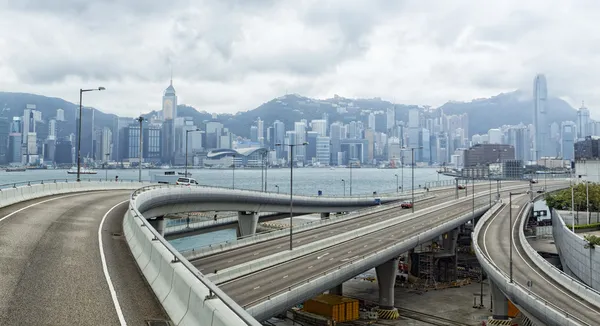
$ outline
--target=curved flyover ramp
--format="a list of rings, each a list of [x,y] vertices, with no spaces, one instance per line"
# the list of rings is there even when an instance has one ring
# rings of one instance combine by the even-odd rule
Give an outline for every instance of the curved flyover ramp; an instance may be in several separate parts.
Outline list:
[[[492,291],[494,298],[494,318],[499,319],[507,318],[506,310],[501,307],[506,305],[505,297],[515,304],[522,312],[538,325],[597,325],[600,318],[600,308],[597,301],[598,297],[548,263],[531,248],[524,236],[523,229],[526,217],[531,207],[529,195],[523,194],[512,197],[512,224],[510,223],[511,215],[508,200],[504,200],[504,204],[499,204],[482,219],[475,229],[473,235],[476,255],[493,284]],[[512,274],[511,271],[511,256],[512,258]]]

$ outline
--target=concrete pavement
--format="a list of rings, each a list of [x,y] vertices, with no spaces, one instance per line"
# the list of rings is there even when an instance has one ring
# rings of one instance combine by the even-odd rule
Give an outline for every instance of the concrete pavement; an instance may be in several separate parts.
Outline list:
[[[48,197],[16,204],[0,210],[0,325],[118,325],[120,321],[104,274],[100,255],[98,229],[105,214],[114,206],[128,199],[129,191],[111,191],[107,192],[91,192]],[[143,325],[146,319],[165,319],[162,309],[140,275],[123,239],[119,236],[121,223],[126,204],[115,207],[106,217],[101,234],[108,269],[124,319],[129,325]]]
[[[518,234],[519,230],[520,220],[517,215],[522,207],[528,203],[529,195],[513,196],[513,224],[509,230],[509,205],[504,206],[496,215],[489,219],[483,227],[477,240],[485,255],[491,258],[495,265],[509,275],[510,240],[509,233],[510,231],[514,240],[513,249],[513,278],[515,282],[526,288],[528,281],[532,281],[532,286],[528,289],[532,292],[564,310],[590,325],[596,325],[600,317],[600,309],[588,303],[561,285],[556,283],[547,275],[528,257],[520,243]]]

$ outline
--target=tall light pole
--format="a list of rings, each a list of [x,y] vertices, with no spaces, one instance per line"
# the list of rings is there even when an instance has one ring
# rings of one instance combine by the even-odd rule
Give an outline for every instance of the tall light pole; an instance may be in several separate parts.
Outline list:
[[[293,241],[292,243],[293,237],[293,163],[294,159],[293,152],[294,147],[299,146],[305,146],[309,143],[307,142],[296,144],[285,144],[277,143],[276,146],[288,146],[290,149],[290,243],[289,241],[290,247],[290,252],[293,248]]]
[[[398,194],[399,190],[399,187],[398,182],[399,184],[398,179],[398,174],[395,174],[396,180],[396,190]]]
[[[412,191],[411,208],[413,214],[414,212],[414,207],[415,203],[414,198],[414,174],[415,162],[414,149],[416,148],[411,148],[412,160],[411,159],[412,177],[412,184],[411,189],[412,187]]]
[[[97,87],[99,88],[89,89],[80,89],[79,96],[79,117],[78,130],[77,153],[77,182],[81,181],[80,180],[81,157],[81,139],[82,117],[82,95],[84,92],[99,91],[105,90],[105,88],[103,87]],[[93,134],[93,129],[92,132]]]
[[[139,165],[138,169],[139,173],[139,181],[141,184],[142,180],[142,171],[143,151],[143,123],[146,119],[141,116],[135,119],[135,120],[139,122]]]
[[[344,179],[343,179],[340,180],[343,182],[343,194],[345,198],[346,194],[345,181]]]
[[[194,130],[186,130],[186,134],[185,149],[185,177],[188,177],[188,143],[189,133],[192,132],[200,131],[200,129],[198,128]]]
[[[277,185],[274,186],[277,188],[277,194],[279,194],[279,186]]]
[[[268,168],[269,162],[268,158],[269,150],[267,149],[268,150],[264,152],[265,156],[264,158],[265,164],[264,168],[265,174],[264,185],[264,189],[265,193],[267,191],[268,175]]]

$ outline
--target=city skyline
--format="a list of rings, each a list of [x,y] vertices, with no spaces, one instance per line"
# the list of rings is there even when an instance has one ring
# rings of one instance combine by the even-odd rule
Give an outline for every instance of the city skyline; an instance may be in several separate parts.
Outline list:
[[[492,4],[439,1],[435,3],[406,2],[390,4],[386,1],[333,1],[326,6],[306,1],[260,2],[210,2],[194,5],[184,1],[174,1],[168,5],[159,2],[115,1],[109,3],[47,4],[37,1],[11,2],[0,5],[0,21],[6,26],[0,34],[0,42],[11,45],[0,49],[0,71],[5,76],[0,88],[7,91],[40,93],[77,102],[77,90],[83,86],[101,85],[112,91],[110,96],[100,97],[89,103],[109,113],[124,113],[132,117],[158,108],[154,96],[162,91],[172,68],[181,102],[206,111],[219,113],[244,111],[260,105],[264,100],[288,93],[296,93],[315,98],[326,98],[338,94],[353,98],[381,97],[394,102],[438,106],[449,100],[466,101],[516,89],[530,90],[532,76],[541,72],[554,81],[548,92],[567,101],[576,108],[584,99],[593,117],[599,118],[600,97],[591,86],[598,75],[594,47],[596,35],[588,35],[600,5],[595,3],[561,2],[548,7],[543,1],[505,1]],[[136,21],[136,28],[129,28],[130,21]]]

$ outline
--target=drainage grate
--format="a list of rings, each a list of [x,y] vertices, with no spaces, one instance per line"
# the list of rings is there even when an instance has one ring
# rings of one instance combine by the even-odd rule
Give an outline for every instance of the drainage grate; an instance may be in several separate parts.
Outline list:
[[[172,326],[172,324],[170,321],[160,320],[146,320],[147,325],[150,326]]]

